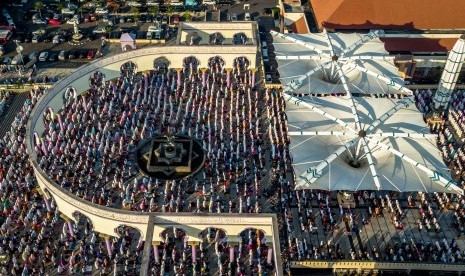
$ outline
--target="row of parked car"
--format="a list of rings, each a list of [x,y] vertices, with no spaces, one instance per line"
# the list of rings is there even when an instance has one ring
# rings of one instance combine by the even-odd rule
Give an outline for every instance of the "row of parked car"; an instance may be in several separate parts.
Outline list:
[[[96,55],[97,51],[97,50],[90,49],[92,50],[80,49],[82,50],[69,50],[71,51],[62,50],[58,52],[46,50],[41,52],[38,57],[38,60],[42,62],[48,61],[53,62],[59,60],[64,61],[62,60],[73,59],[94,59]],[[33,54],[37,55],[37,52]]]

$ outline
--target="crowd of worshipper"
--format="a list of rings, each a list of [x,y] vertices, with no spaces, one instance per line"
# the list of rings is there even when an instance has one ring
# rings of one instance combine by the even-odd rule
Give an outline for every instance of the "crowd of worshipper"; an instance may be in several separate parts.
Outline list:
[[[419,218],[416,224],[419,231],[441,232],[439,216],[448,210],[452,211],[455,231],[465,235],[465,198],[441,193],[429,194],[419,193],[409,195],[405,205],[397,193],[357,192],[354,198],[366,208],[353,210],[334,205],[334,193],[322,191],[294,191],[292,180],[292,170],[285,110],[286,103],[279,89],[254,89],[255,78],[246,58],[237,58],[232,70],[226,70],[223,59],[211,58],[207,70],[200,69],[196,58],[187,58],[179,72],[164,67],[143,74],[135,73],[135,63],[122,66],[121,77],[107,82],[103,73],[96,72],[89,80],[90,90],[80,97],[71,87],[64,92],[63,109],[58,112],[48,109],[43,114],[45,133],[36,133],[34,146],[41,167],[57,184],[84,199],[105,206],[145,212],[250,213],[277,212],[284,265],[290,260],[321,259],[354,259],[404,261],[463,262],[462,253],[455,240],[444,238],[426,242],[413,236],[398,242],[390,241],[382,248],[362,246],[361,250],[344,248],[330,239],[316,242],[311,237],[320,230],[329,235],[340,231],[353,232],[355,236],[375,218],[385,215],[397,231],[404,231],[405,208],[414,208]],[[25,149],[25,127],[32,108],[44,91],[34,89],[7,133],[0,141],[0,190],[2,202],[0,256],[10,256],[0,274],[11,275],[44,275],[52,270],[58,273],[83,273],[92,271],[125,275],[138,274],[142,256],[143,242],[134,229],[124,227],[117,229],[118,237],[101,238],[93,229],[91,222],[76,213],[76,223],[61,217],[53,199],[47,199],[40,195]],[[184,230],[175,228],[163,233],[164,242],[154,246],[149,270],[153,276],[165,273],[203,275],[236,275],[265,274],[273,268],[271,243],[258,228],[242,231],[242,242],[229,244],[222,229],[209,228],[203,235],[204,242],[196,245],[189,244]],[[162,181],[138,175],[133,153],[139,141],[166,133],[183,134],[199,139],[206,152],[205,168],[198,174],[183,180]],[[444,141],[451,143],[444,130]],[[423,97],[423,103],[431,102],[428,97]]]
[[[207,70],[201,69],[196,58],[185,58],[182,70],[177,71],[163,67],[142,74],[135,72],[136,65],[131,63],[122,66],[121,77],[106,82],[104,75],[97,72],[89,79],[90,88],[83,96],[77,96],[73,88],[69,88],[64,92],[63,107],[58,113],[48,109],[43,114],[45,133],[35,135],[35,150],[39,158],[39,165],[56,183],[79,197],[104,206],[136,211],[155,212],[261,213],[267,198],[262,195],[262,181],[269,173],[269,166],[275,171],[284,171],[291,163],[283,161],[289,153],[285,149],[287,141],[283,120],[284,105],[283,98],[275,91],[266,91],[254,88],[255,74],[249,67],[249,59],[238,57],[231,69],[226,69],[223,60],[219,57],[210,59]],[[258,231],[250,230],[239,245],[230,245],[223,239],[217,239],[209,254],[198,245],[193,246],[183,243],[181,234],[177,244],[176,237],[153,249],[158,252],[154,258],[152,267],[153,273],[170,270],[180,274],[193,269],[199,274],[208,275],[208,269],[214,269],[223,275],[234,274],[264,273],[273,268],[271,244]],[[180,180],[163,181],[138,174],[134,151],[139,141],[164,134],[182,134],[198,139],[207,153],[204,168],[199,174]],[[212,258],[203,256],[217,256],[212,264]]]
[[[13,120],[10,130],[0,140],[0,193],[2,214],[0,218],[0,275],[48,275],[58,273],[59,275],[76,273],[81,275],[91,271],[105,273],[112,271],[117,275],[139,274],[136,265],[140,263],[141,249],[136,247],[138,240],[131,241],[133,234],[129,235],[127,229],[117,238],[110,238],[107,242],[98,237],[98,233],[93,232],[89,222],[79,223],[67,222],[61,218],[53,199],[48,200],[40,195],[25,147],[26,124],[31,113],[33,107],[44,93],[44,88],[31,90],[28,98],[20,111]]]
[[[7,103],[8,105],[9,100],[11,100],[11,93],[9,91],[1,90],[0,93],[0,117],[6,109]]]
[[[452,94],[447,111],[444,114],[439,122],[433,122],[428,124],[433,133],[438,133],[438,146],[445,162],[451,170],[452,178],[463,188],[465,188],[465,156],[463,147],[464,143],[464,130],[465,92],[464,90],[457,90]],[[418,109],[426,114],[431,108],[435,90],[416,90],[414,93]],[[465,199],[460,196],[455,203],[454,224],[457,230],[461,235],[465,234]],[[441,197],[443,204],[450,204],[450,199],[447,197]]]
[[[454,213],[454,221],[460,221],[463,231],[463,213],[457,210],[463,210],[463,197],[455,208],[453,204],[452,196],[444,193],[425,194],[420,192],[403,194],[393,192],[383,193],[372,191],[359,191],[354,194],[355,201],[360,208],[353,209],[334,204],[334,193],[326,191],[292,191],[291,200],[286,201],[289,206],[284,206],[284,217],[288,234],[287,245],[284,250],[288,252],[290,260],[367,260],[400,262],[405,261],[421,261],[451,263],[461,263],[465,262],[464,256],[455,239],[438,236],[442,230],[438,221],[441,213],[449,211]],[[395,232],[404,232],[405,227],[416,227],[421,232],[434,232],[438,235],[436,239],[424,240],[419,236],[410,236],[406,235],[398,239],[379,240],[378,242],[362,243],[360,236],[360,231],[366,231],[365,227],[369,227],[380,217],[383,222],[392,223]],[[360,251],[351,243],[349,248],[345,248],[337,237],[341,230],[351,234],[351,239],[358,239]],[[416,226],[410,225],[405,220],[405,209],[411,209],[419,219]],[[291,221],[296,217],[289,207],[294,205],[297,209],[298,223]],[[319,228],[326,238],[318,242],[316,238]],[[389,230],[381,228],[382,237],[389,237]],[[379,243],[383,243],[384,247],[378,247]],[[459,234],[455,237],[460,237],[460,231],[455,231]],[[340,242],[334,243],[334,239]],[[404,198],[400,198],[402,194]]]

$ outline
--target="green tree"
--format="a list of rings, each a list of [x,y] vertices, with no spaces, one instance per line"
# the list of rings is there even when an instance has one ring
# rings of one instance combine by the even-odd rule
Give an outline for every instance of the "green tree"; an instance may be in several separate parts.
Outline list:
[[[133,16],[135,23],[138,23],[139,19],[140,13],[139,9],[135,7],[132,12],[133,12]]]
[[[169,6],[167,9],[168,17],[168,24],[171,25],[171,16],[174,12],[174,8],[173,6]]]
[[[184,14],[184,17],[186,21],[190,21],[192,19],[192,15],[191,15],[190,11],[186,11]]]
[[[151,7],[150,7],[148,11],[154,16],[159,13],[158,7],[154,6],[153,6]]]
[[[64,7],[64,4],[62,2],[58,2],[60,3],[57,3],[57,10],[61,11]]]
[[[35,10],[39,12],[39,13],[41,17],[41,10],[43,7],[43,3],[41,2],[35,2]]]

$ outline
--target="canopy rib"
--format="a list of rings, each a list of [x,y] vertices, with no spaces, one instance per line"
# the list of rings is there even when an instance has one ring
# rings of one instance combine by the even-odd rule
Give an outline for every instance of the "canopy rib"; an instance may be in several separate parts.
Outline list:
[[[337,123],[338,124],[354,133],[357,133],[354,129],[350,127],[348,123],[345,122],[340,119],[333,116],[313,105],[299,98],[290,95],[286,93],[283,95],[286,100],[291,102],[296,105],[300,105],[304,106],[329,119]]]
[[[431,180],[437,183],[441,186],[452,192],[457,193],[462,195],[464,194],[464,190],[455,185],[453,180],[449,180],[442,176],[442,174],[437,171],[433,171],[422,164],[413,160],[397,150],[392,147],[385,144],[372,138],[367,138],[369,141],[382,148],[389,151],[403,160],[411,164],[427,174]]]
[[[290,136],[354,136],[355,134],[356,133],[352,133],[340,131],[289,131],[288,134]]]
[[[310,44],[297,39],[287,35],[271,30],[270,33],[273,36],[290,41],[303,46],[304,47],[312,50],[323,56],[330,57],[328,54],[324,53],[324,51]]]
[[[303,189],[310,188],[309,186],[321,176],[322,170],[326,168],[330,163],[356,143],[357,137],[340,147],[319,164],[315,167],[310,167],[307,171],[300,175],[296,181],[296,185],[295,189]]]
[[[352,113],[355,122],[356,130],[361,130],[360,118],[359,118],[357,110],[355,106],[355,102],[353,99],[351,94],[344,74],[341,68],[337,62],[337,60],[334,60],[332,65],[334,65],[339,76],[342,84],[347,94],[347,95],[351,102],[350,106]],[[324,28],[324,33],[326,38],[326,42],[329,48],[330,48],[331,56],[335,56],[335,54],[331,40],[327,31]]]
[[[327,58],[326,57],[322,57],[318,55],[313,56],[311,55],[277,55],[276,58],[276,60],[327,60]]]
[[[351,94],[345,77],[343,74],[341,67],[337,63],[335,64],[337,72],[340,77],[341,83],[342,83],[345,90],[349,99],[350,99],[350,106],[355,123],[356,127],[356,130],[362,130],[360,120],[358,113],[358,112],[355,106],[355,102]]]
[[[368,146],[366,141],[364,137],[361,138],[361,139],[365,153],[365,154],[367,158],[371,174],[372,174],[373,180],[377,189],[377,190],[381,190],[381,184],[379,180],[379,175],[378,177],[377,171],[375,167],[373,158],[372,153],[369,147]]]
[[[423,138],[427,139],[432,138],[437,138],[437,136],[436,134],[426,133],[405,133],[387,132],[383,132],[379,133],[375,133],[367,135],[369,137],[385,137],[404,138],[415,138],[415,139],[419,138]]]

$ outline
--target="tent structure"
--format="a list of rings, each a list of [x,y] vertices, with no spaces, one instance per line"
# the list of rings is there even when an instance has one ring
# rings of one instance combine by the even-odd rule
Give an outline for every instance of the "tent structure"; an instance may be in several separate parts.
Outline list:
[[[126,46],[130,46],[132,49],[136,49],[136,42],[135,44],[136,35],[132,33],[123,33],[120,38],[120,42],[122,50],[122,51],[126,51]]]
[[[328,33],[290,34],[286,35],[272,31],[274,48],[281,82],[285,92],[291,92],[297,94],[314,94],[345,93],[348,88],[352,93],[365,94],[405,94],[411,92],[403,87],[403,81],[397,74],[398,70],[394,64],[394,57],[390,56],[384,47],[384,43],[377,38],[384,35],[383,30],[376,30],[366,34]]]
[[[434,98],[434,105],[435,109],[442,109],[446,108],[450,100],[453,91],[457,82],[463,63],[465,60],[465,35],[462,35],[458,40],[450,52],[443,72],[441,78],[439,85]]]
[[[297,189],[313,189],[353,191],[360,190],[378,190],[444,192],[463,194],[463,190],[454,183],[436,145],[436,135],[429,133],[429,129],[424,122],[422,113],[416,109],[411,90],[403,86],[397,77],[393,75],[397,70],[391,69],[392,65],[377,41],[374,47],[358,50],[369,41],[382,34],[379,30],[356,38],[350,34],[318,34],[318,39],[309,40],[314,34],[306,35],[298,38],[273,32],[276,39],[274,43],[285,96],[287,103],[286,110],[288,125],[288,133],[291,139],[291,151]],[[294,56],[285,55],[280,57],[279,49],[292,48],[289,53],[294,52]],[[311,85],[314,78],[327,85]],[[281,40],[287,40],[293,42],[284,47]],[[289,64],[289,60],[294,60],[296,65]],[[353,37],[345,40],[339,36]],[[310,67],[303,67],[303,63],[310,64]],[[332,80],[321,79],[321,75]],[[282,73],[291,76],[286,79]],[[298,98],[295,94],[305,95]],[[317,61],[321,65],[313,66]],[[297,46],[302,47],[299,53]]]

